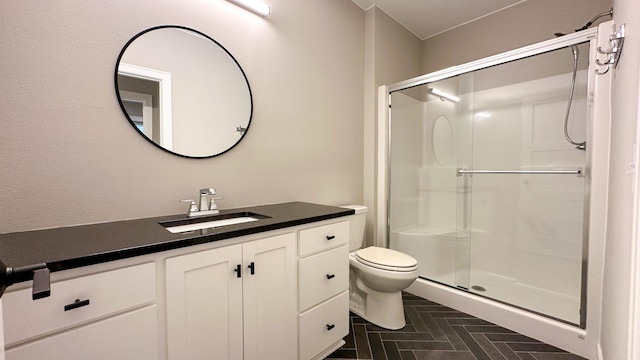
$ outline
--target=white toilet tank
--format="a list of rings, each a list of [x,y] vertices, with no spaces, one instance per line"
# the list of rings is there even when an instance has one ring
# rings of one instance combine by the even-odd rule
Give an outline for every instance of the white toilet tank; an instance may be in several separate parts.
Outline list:
[[[341,207],[355,210],[355,214],[349,217],[350,234],[349,245],[349,250],[351,251],[359,249],[363,245],[365,227],[366,221],[367,207],[362,205],[347,205]]]

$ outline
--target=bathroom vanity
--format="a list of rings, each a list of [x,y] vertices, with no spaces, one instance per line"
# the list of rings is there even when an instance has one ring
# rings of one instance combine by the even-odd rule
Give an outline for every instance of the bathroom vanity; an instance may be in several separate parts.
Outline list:
[[[141,359],[322,359],[344,343],[342,338],[348,334],[348,253],[350,209],[298,202],[220,211],[220,216],[228,217],[238,213],[257,214],[262,217],[256,221],[196,230],[186,233],[171,233],[163,225],[177,221],[194,222],[183,216],[171,216],[5,234],[0,235],[0,259],[11,269],[37,268],[43,264],[50,270],[50,295],[33,301],[33,280],[18,281],[7,289],[1,299],[6,360],[46,358]]]

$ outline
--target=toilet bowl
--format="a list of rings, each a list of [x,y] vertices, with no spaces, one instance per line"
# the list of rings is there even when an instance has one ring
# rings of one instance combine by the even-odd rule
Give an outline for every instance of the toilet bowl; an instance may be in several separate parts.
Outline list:
[[[406,254],[394,250],[378,247],[369,247],[361,249],[364,236],[364,230],[367,208],[363,206],[351,206],[346,206],[346,208],[354,209],[356,213],[350,217],[350,251],[349,255],[350,273],[350,310],[357,315],[378,326],[388,329],[395,330],[403,328],[405,324],[404,311],[401,292],[417,279],[418,275],[417,260]]]

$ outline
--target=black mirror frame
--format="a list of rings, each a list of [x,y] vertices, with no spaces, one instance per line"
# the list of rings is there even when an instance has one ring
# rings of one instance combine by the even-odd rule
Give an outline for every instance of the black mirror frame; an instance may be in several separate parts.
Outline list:
[[[247,77],[243,69],[233,55],[223,46],[218,42],[209,36],[197,30],[187,27],[179,25],[160,25],[143,30],[128,40],[120,52],[116,62],[114,76],[115,92],[118,102],[123,113],[136,132],[153,145],[167,152],[181,157],[195,159],[203,159],[215,157],[223,154],[229,151],[239,144],[243,140],[247,133],[251,124],[253,117],[253,97],[250,85]],[[234,62],[238,67],[246,83],[249,94],[249,101],[250,109],[248,122],[240,137],[232,146],[221,152],[206,156],[191,156],[166,149],[139,131],[127,112],[120,96],[120,92],[118,84],[118,71],[121,60],[128,47],[137,39],[141,36],[151,31],[166,28],[175,28],[194,32],[211,41],[222,49]]]

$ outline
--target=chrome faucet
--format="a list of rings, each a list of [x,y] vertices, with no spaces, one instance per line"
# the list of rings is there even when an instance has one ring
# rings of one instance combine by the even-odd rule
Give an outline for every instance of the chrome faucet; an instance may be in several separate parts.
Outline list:
[[[207,188],[209,189],[201,189],[199,190],[200,202],[200,211],[204,211],[209,210],[208,198],[208,194],[215,195],[215,189],[211,188]]]
[[[190,206],[186,216],[191,217],[210,215],[218,214],[219,210],[215,201],[216,200],[220,200],[225,198],[221,197],[211,197],[209,200],[209,195],[215,195],[216,193],[215,189],[211,188],[207,188],[199,190],[199,197],[200,206],[199,210],[196,203],[194,199],[185,200],[181,200],[181,202],[188,202]]]

